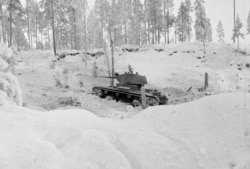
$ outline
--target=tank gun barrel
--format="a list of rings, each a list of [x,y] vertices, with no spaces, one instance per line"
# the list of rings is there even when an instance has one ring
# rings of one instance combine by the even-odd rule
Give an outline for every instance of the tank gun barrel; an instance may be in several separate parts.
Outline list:
[[[104,76],[99,76],[97,77],[104,78],[118,78],[116,77]]]

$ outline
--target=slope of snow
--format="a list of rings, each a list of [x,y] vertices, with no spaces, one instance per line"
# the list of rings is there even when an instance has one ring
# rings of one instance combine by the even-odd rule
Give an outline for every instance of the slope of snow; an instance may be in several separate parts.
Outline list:
[[[209,168],[224,168],[227,163],[230,163],[229,159],[240,149],[244,149],[248,151],[250,144],[250,122],[250,95],[240,93],[236,94],[225,94],[214,96],[212,96],[188,103],[168,107],[166,106],[164,112],[162,107],[156,108],[148,109],[135,118],[142,120],[144,124],[152,124],[153,128],[159,131],[162,135],[180,140],[197,154],[204,159],[200,159],[203,165],[202,167]],[[250,159],[250,157],[243,157]]]
[[[250,62],[249,58],[244,55],[235,53],[234,47],[228,44],[220,43],[222,44],[207,44],[206,54],[203,53],[202,46],[195,44],[175,44],[164,46],[149,46],[142,48],[139,52],[129,53],[123,53],[117,56],[115,66],[116,64],[116,71],[121,72],[127,71],[127,68],[129,64],[134,68],[134,71],[147,76],[149,84],[159,88],[174,87],[186,90],[190,87],[197,88],[203,87],[204,83],[204,74],[206,71],[209,75],[209,87],[217,92],[224,91],[237,91],[230,86],[239,86],[240,88],[244,88],[243,84],[238,84],[236,76],[240,73],[244,80],[250,81],[250,69],[245,67],[246,64]],[[237,71],[237,63],[242,63],[242,71]],[[221,87],[221,81],[224,80],[222,85],[226,86],[226,90]],[[230,66],[230,61],[235,61],[236,63]],[[227,77],[222,80],[221,76]],[[228,78],[230,75],[236,77]],[[163,51],[158,52],[159,48]]]
[[[139,48],[138,46],[126,46],[119,48],[115,51],[115,71],[121,73],[128,71],[128,65],[131,65],[134,71],[147,77],[148,84],[145,88],[151,88],[158,89],[169,98],[169,104],[177,104],[198,99],[205,96],[206,92],[199,92],[199,89],[204,87],[204,75],[207,71],[209,78],[209,83],[208,94],[215,94],[233,92],[250,92],[250,68],[246,66],[250,64],[250,60],[248,56],[236,53],[234,46],[224,43],[212,44],[207,44],[206,49],[207,53],[205,55],[202,50],[202,45],[196,43],[184,44],[159,45],[145,46]],[[20,53],[20,60],[16,70],[21,86],[23,94],[24,105],[29,108],[41,110],[53,110],[58,108],[63,109],[64,107],[58,103],[58,99],[65,97],[77,98],[82,104],[81,108],[89,110],[103,117],[119,117],[117,118],[131,117],[134,112],[138,112],[141,110],[136,110],[131,107],[124,104],[88,96],[93,86],[110,86],[109,79],[105,78],[92,76],[94,60],[97,64],[97,71],[99,76],[108,76],[107,69],[107,64],[105,56],[88,57],[88,65],[86,66],[84,60],[86,56],[84,55],[67,56],[63,59],[57,60],[52,51],[47,51],[37,50],[35,51],[24,51]],[[130,53],[121,49],[125,48],[140,49]],[[62,86],[56,86],[56,79],[62,83]],[[72,53],[81,51],[70,51],[62,51],[60,52]],[[67,84],[70,88],[63,88]],[[63,73],[67,69],[67,74]]]
[[[124,120],[100,118],[86,110],[61,110],[46,112],[41,112],[18,107],[0,107],[0,169],[62,169],[70,168],[79,169],[83,168],[100,169],[143,169],[164,169],[168,168],[183,169],[191,168],[194,169],[209,169],[213,168],[224,169],[246,169],[250,167],[250,101],[250,94],[236,93],[234,94],[224,94],[208,97],[195,101],[183,104],[172,106],[162,106],[149,108],[133,118]]]

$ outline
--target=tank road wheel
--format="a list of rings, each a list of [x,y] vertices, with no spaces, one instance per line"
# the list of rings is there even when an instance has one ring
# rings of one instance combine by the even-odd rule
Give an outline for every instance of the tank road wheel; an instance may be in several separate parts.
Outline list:
[[[141,106],[141,102],[137,99],[135,99],[132,101],[132,105],[135,107]]]
[[[117,101],[120,103],[126,103],[126,98],[122,97],[120,97]]]
[[[102,90],[97,88],[94,88],[93,90],[93,94],[99,97],[101,97],[103,94]]]
[[[125,103],[125,101],[121,99],[119,99],[118,102],[121,103]]]
[[[108,95],[108,96],[105,97],[105,99],[109,101],[113,100],[113,97]]]
[[[147,100],[147,104],[150,106],[154,106],[159,105],[159,101],[155,98],[148,98]]]

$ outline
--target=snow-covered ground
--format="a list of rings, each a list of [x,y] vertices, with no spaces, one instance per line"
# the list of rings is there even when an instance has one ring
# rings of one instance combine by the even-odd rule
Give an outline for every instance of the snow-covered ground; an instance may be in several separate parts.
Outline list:
[[[98,98],[90,94],[92,87],[96,85],[109,86],[109,79],[93,77],[93,65],[96,61],[99,76],[107,76],[107,72],[105,59],[102,55],[95,58],[89,56],[87,66],[85,66],[85,55],[67,56],[57,62],[51,51],[28,51],[19,53],[15,58],[18,63],[13,71],[18,79],[19,83],[7,68],[6,56],[14,55],[9,49],[0,46],[0,64],[0,100],[7,100],[9,104],[1,104],[6,106],[0,106],[0,169],[64,169],[68,168],[113,169],[150,169],[154,168],[159,169],[246,169],[250,168],[250,63],[249,54],[235,53],[235,47],[227,44],[208,44],[206,54],[203,54],[202,47],[198,44],[180,44],[176,45],[140,47],[137,52],[127,52],[117,49],[115,55],[115,70],[120,73],[128,71],[128,64],[132,67],[134,71],[146,76],[149,84],[145,87],[159,89],[169,97],[169,105],[150,107],[145,110],[121,103]],[[204,72],[209,74],[209,89],[204,92],[197,89],[204,87]],[[21,104],[22,101],[23,107],[10,106]],[[14,81],[8,80],[10,76]],[[67,105],[67,101],[72,104]]]
[[[84,168],[99,169],[127,169],[131,168],[136,169],[173,169],[209,169],[213,168],[220,169],[248,169],[250,165],[250,94],[234,93],[232,94],[222,94],[214,96],[210,96],[196,101],[178,105],[153,107],[149,108],[133,118],[125,120],[101,118],[86,110],[76,110],[76,109],[41,112],[19,107],[0,107],[0,169],[63,169],[69,168],[80,169]]]
[[[151,46],[140,47],[137,52],[125,52],[117,48],[115,55],[115,71],[121,74],[128,71],[128,67],[130,64],[134,71],[146,76],[148,81],[147,88],[155,88],[166,94],[169,99],[169,104],[177,104],[197,99],[206,96],[205,92],[198,92],[198,89],[204,87],[204,75],[207,71],[209,78],[209,88],[208,90],[210,94],[215,94],[231,92],[248,92],[250,89],[250,56],[235,52],[235,47],[228,44],[207,44],[206,54],[203,53],[201,44],[173,44],[173,45]],[[96,62],[98,75],[103,76],[108,76],[106,62],[104,56],[98,56],[95,58],[88,55],[88,63],[86,67],[85,62],[85,55],[68,56],[55,62],[51,62],[58,58],[53,56],[52,51],[29,51],[20,53],[20,57],[19,64],[16,68],[17,76],[22,86],[24,103],[26,107],[42,110],[53,110],[61,106],[57,104],[60,97],[71,97],[81,101],[82,105],[81,108],[87,109],[101,116],[106,116],[107,109],[111,112],[119,117],[127,116],[129,111],[134,113],[141,111],[124,104],[107,101],[89,95],[93,86],[100,85],[105,86],[109,86],[109,79],[103,78],[96,78],[92,77],[94,61]],[[58,51],[61,52],[77,52],[75,51]],[[64,88],[67,84],[70,88]]]

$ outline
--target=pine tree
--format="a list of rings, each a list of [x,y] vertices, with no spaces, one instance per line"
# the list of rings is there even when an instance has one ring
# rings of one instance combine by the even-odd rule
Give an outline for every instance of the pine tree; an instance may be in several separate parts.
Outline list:
[[[239,52],[239,40],[240,36],[242,38],[244,38],[244,35],[245,34],[241,33],[241,29],[243,26],[243,25],[239,17],[239,16],[238,14],[235,22],[235,26],[233,30],[233,35],[232,39],[238,38],[237,39],[237,48]]]
[[[31,48],[30,35],[30,15],[29,4],[29,0],[26,0],[26,9],[27,21],[27,25],[28,39],[28,48]]]
[[[234,17],[233,20],[234,18],[233,22],[234,20],[233,25],[234,23],[233,27],[235,27],[235,23],[236,23],[235,19],[236,15],[235,16],[236,9],[236,5],[235,0],[233,0],[233,2],[234,14],[233,15]],[[235,44],[235,37],[232,38],[234,39],[232,39]]]
[[[164,35],[165,45],[166,43],[168,44],[170,43],[169,36],[170,30],[169,30],[170,28],[173,24],[172,15],[171,17],[172,13],[171,15],[174,5],[173,0],[163,0],[163,13],[164,29],[165,27],[164,31]]]
[[[224,42],[224,30],[223,25],[221,21],[219,21],[216,29],[217,33],[218,41],[220,42]]]
[[[162,4],[160,0],[151,0],[149,1],[148,2],[148,8],[147,13],[148,11],[149,26],[149,30],[151,33],[151,42],[152,44],[156,44],[159,43],[160,37],[160,33],[162,29]]]
[[[14,30],[14,34],[13,38],[16,45],[17,45],[18,49],[27,49],[28,47],[28,43],[26,38],[25,37],[24,32],[22,28],[23,26],[24,28],[24,25],[20,26],[22,25],[17,25]]]
[[[213,41],[212,36],[212,28],[211,23],[209,18],[206,18],[206,34],[205,32],[206,36],[206,41],[208,42],[212,42]]]
[[[186,14],[187,11],[184,3],[182,2],[179,9],[178,13],[177,20],[178,33],[179,41],[184,42],[186,39],[185,33],[187,29],[186,28],[187,14],[186,16],[187,12]]]
[[[190,42],[191,36],[192,35],[190,35],[192,30],[191,26],[193,21],[192,22],[192,18],[191,15],[190,15],[193,10],[193,8],[191,4],[191,1],[190,0],[186,0],[185,3],[186,10],[187,16],[187,30],[188,42]]]
[[[21,2],[20,4],[20,0],[9,0],[7,3],[7,9],[9,14],[8,18],[9,24],[9,38],[8,45],[9,47],[12,46],[13,42],[13,24],[15,24],[16,20],[13,19],[20,19],[18,20],[22,19],[22,17],[24,13],[24,12]]]
[[[54,55],[56,55],[57,54],[56,49],[56,44],[55,29],[55,21],[54,6],[55,8],[53,1],[53,0],[50,1],[51,13],[51,24],[52,28],[53,40],[53,47]]]
[[[17,23],[17,22],[22,21],[23,23],[23,12],[24,14],[23,8],[19,0],[13,1],[15,0],[1,0],[0,3],[1,24],[2,28],[2,37],[4,42],[7,43],[8,41],[8,45],[11,46],[12,46],[13,42],[13,34],[15,33],[14,30],[13,30]]]
[[[250,34],[250,9],[249,11],[247,21],[247,33]]]
[[[5,26],[5,22],[6,18],[5,18],[3,9],[4,3],[3,1],[0,1],[0,11],[1,19],[1,23],[2,31],[1,29],[2,33],[1,31],[2,35],[2,39],[4,43],[6,43],[6,39]]]
[[[204,0],[195,0],[194,6],[195,10],[195,14],[196,18],[195,23],[195,30],[196,40],[199,41],[203,42],[203,50],[205,54],[206,52],[205,47],[206,33],[207,19],[205,11],[204,2],[205,4]]]
[[[88,26],[87,25],[88,38],[89,36],[88,41],[88,43],[90,48],[101,48],[102,46],[102,31],[100,23],[100,19],[99,19],[97,14],[93,11],[92,10],[88,16],[87,20]]]
[[[192,28],[191,30],[191,26],[192,20],[190,16],[191,8],[190,1],[187,0],[187,1],[181,3],[178,14],[177,19],[177,25],[179,41],[183,42],[187,41],[190,42],[190,35]]]
[[[57,22],[56,17],[56,10],[59,9],[58,6],[58,0],[41,0],[41,2],[40,3],[44,11],[43,10],[44,16],[49,22],[47,23],[51,26],[52,32],[53,43],[53,47],[54,55],[58,54],[57,53],[57,49],[56,38],[56,28],[55,23]]]

